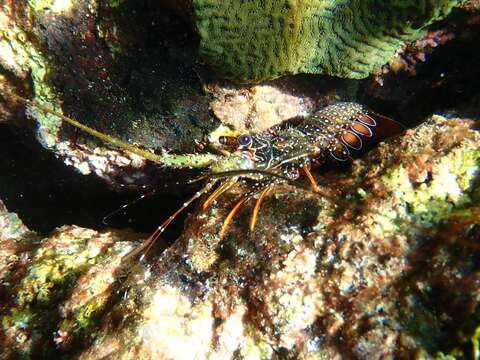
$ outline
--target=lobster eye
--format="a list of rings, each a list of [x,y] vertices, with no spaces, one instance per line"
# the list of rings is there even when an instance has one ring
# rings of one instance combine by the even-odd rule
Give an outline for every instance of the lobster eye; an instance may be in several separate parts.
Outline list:
[[[243,135],[238,136],[237,141],[239,145],[243,147],[247,147],[251,145],[252,143],[252,139],[250,135],[246,134],[241,134]]]
[[[224,136],[220,136],[219,139],[218,138],[220,144],[224,145],[228,144],[226,143],[228,142],[226,137]]]

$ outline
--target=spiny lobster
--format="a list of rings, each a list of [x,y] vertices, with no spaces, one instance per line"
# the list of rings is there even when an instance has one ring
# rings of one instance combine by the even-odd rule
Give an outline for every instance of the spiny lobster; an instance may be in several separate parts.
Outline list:
[[[249,224],[250,231],[254,230],[261,204],[267,194],[277,185],[283,183],[295,183],[302,173],[306,175],[314,192],[318,192],[319,188],[310,170],[331,160],[344,162],[351,158],[351,152],[361,150],[366,139],[377,138],[378,124],[387,124],[390,133],[398,131],[402,126],[391,119],[373,112],[361,104],[349,102],[339,102],[316,111],[306,118],[299,118],[274,126],[263,132],[233,136],[220,136],[216,145],[220,155],[207,162],[209,172],[199,178],[206,180],[206,184],[186,201],[155,230],[144,243],[126,255],[126,259],[143,253],[142,258],[147,253],[170,223],[195,200],[205,195],[205,199],[202,204],[202,209],[207,210],[214,201],[238,183],[245,184],[248,189],[234,205],[224,220],[218,236],[223,237],[231,221],[240,208],[249,200],[256,198]],[[164,164],[165,160],[161,155],[157,155],[128,144],[97,131],[40,104],[15,95],[16,99],[27,105],[57,116],[66,122],[84,131],[113,145],[142,156],[157,163]]]

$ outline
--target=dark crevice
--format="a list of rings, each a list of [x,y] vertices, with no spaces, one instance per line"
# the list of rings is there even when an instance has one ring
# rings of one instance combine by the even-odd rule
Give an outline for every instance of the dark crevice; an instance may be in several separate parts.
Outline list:
[[[57,227],[67,224],[72,224],[97,229],[102,229],[108,227],[101,222],[104,216],[141,195],[143,193],[125,191],[119,192],[112,189],[102,180],[94,175],[84,176],[71,167],[64,164],[50,152],[42,147],[31,134],[23,130],[5,125],[0,125],[0,195],[10,212],[16,212],[30,229],[45,235]],[[173,195],[155,195],[140,201],[125,212],[112,217],[108,221],[109,227],[125,228],[129,227],[141,232],[148,232],[154,229],[168,213],[180,206],[183,196],[177,196]],[[170,238],[175,238],[181,229],[182,217],[170,229]]]

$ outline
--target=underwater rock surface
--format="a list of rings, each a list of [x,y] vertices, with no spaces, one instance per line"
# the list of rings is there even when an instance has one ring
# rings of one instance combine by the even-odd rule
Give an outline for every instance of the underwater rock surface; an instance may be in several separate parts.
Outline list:
[[[218,124],[209,111],[209,95],[204,92],[200,81],[193,68],[197,57],[195,40],[178,17],[171,13],[146,2],[110,1],[7,1],[0,7],[0,89],[2,98],[0,121],[15,121],[24,106],[12,97],[10,93],[33,99],[38,103],[130,143],[140,144],[144,147],[162,153],[170,152],[191,153],[197,150],[197,146]],[[59,118],[39,110],[27,107],[26,114],[39,123],[37,134],[39,141],[84,174],[95,173],[115,185],[119,183],[145,183],[145,162],[137,157],[108,150],[98,141],[61,123]],[[33,128],[37,125],[32,119],[30,124],[24,122],[16,125]],[[131,174],[120,180],[116,179],[122,172]]]
[[[172,247],[160,242],[144,262],[120,261],[127,252],[142,242],[146,235],[117,230],[99,231],[67,225],[44,237],[27,229],[17,215],[0,206],[0,358],[159,358],[190,359],[193,353],[200,358],[413,358],[470,358],[479,351],[480,320],[479,315],[480,161],[478,68],[479,5],[473,1],[450,23],[429,30],[413,44],[405,45],[373,77],[360,81],[302,75],[251,86],[234,84],[218,79],[197,63],[195,42],[171,13],[159,11],[151,1],[5,1],[0,9],[0,121],[34,130],[35,122],[24,118],[24,106],[8,96],[9,92],[33,96],[38,101],[106,132],[161,153],[186,152],[185,159],[202,150],[203,139],[222,122],[239,130],[258,131],[339,100],[356,100],[409,126],[424,123],[383,144],[349,166],[336,169],[319,169],[315,174],[322,192],[318,195],[289,185],[279,186],[263,203],[255,232],[248,232],[252,203],[240,210],[223,240],[217,236],[223,220],[241,193],[241,188],[225,194],[207,213],[196,211],[186,220],[185,231]],[[113,183],[146,185],[190,179],[193,173],[149,173],[153,166],[139,156],[107,148],[105,144],[63,125],[54,117],[27,108],[27,113],[41,122],[38,138],[58,155],[84,173],[93,172]],[[418,12],[422,23],[448,10],[456,1],[434,2],[434,13]],[[164,210],[154,207],[147,209],[161,220]],[[173,7],[187,8],[188,1],[170,2]],[[53,181],[38,176],[30,181]],[[382,57],[365,57],[373,62]],[[180,167],[172,161],[169,168]]]
[[[288,185],[278,187],[264,200],[255,231],[247,231],[252,204],[244,206],[222,240],[217,232],[239,191],[227,193],[207,212],[196,211],[187,219],[185,232],[175,244],[159,255],[152,254],[142,263],[131,260],[121,263],[119,259],[143,237],[127,232],[100,232],[76,227],[63,227],[28,250],[12,247],[11,253],[2,260],[2,290],[5,301],[0,314],[3,334],[0,340],[3,358],[63,355],[81,359],[116,358],[146,359],[229,358],[269,359],[274,357],[379,359],[384,357],[407,358],[442,358],[443,354],[467,356],[478,349],[480,275],[478,240],[480,236],[480,134],[472,120],[433,116],[421,125],[381,144],[349,167],[316,174],[320,188],[320,195]],[[14,259],[30,259],[19,263]]]

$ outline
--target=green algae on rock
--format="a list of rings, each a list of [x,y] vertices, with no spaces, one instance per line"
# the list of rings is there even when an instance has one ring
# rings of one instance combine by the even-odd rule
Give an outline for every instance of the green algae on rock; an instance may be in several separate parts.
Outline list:
[[[183,31],[183,24],[174,14],[166,13],[152,5],[144,5],[122,1],[73,1],[33,0],[18,2],[8,0],[0,9],[0,99],[12,118],[23,105],[15,99],[15,95],[33,99],[36,103],[71,117],[102,132],[162,154],[182,153],[193,154],[179,159],[172,156],[166,156],[165,166],[182,167],[192,157],[194,167],[196,147],[219,124],[209,113],[210,94],[206,94],[192,68],[196,53],[195,47],[190,45],[197,39]],[[25,124],[38,125],[37,139],[67,164],[75,167],[83,174],[93,173],[115,186],[126,184],[141,186],[156,179],[163,170],[153,170],[143,158],[105,148],[95,139],[81,132],[74,135],[72,129],[61,122],[59,117],[27,105],[26,114],[38,121]],[[11,75],[5,81],[3,71]],[[153,45],[145,49],[150,40]]]
[[[122,232],[109,231],[99,232],[74,226],[65,226],[58,229],[48,238],[36,242],[36,249],[30,249],[26,254],[24,248],[16,248],[9,256],[10,262],[6,264],[1,263],[9,281],[1,278],[3,290],[9,301],[0,307],[0,327],[3,335],[0,339],[0,358],[49,358],[55,351],[51,344],[67,349],[93,325],[112,295],[113,284],[119,270],[121,257],[131,249],[132,244],[129,240],[138,239],[138,235],[127,231]],[[29,260],[18,261],[21,256]]]
[[[3,202],[0,199],[0,239],[15,239],[20,238],[24,236],[29,233],[28,229],[23,223],[16,213],[12,213],[7,210]]]
[[[306,73],[325,74],[348,78],[364,78],[387,62],[401,46],[403,42],[414,40],[420,36],[423,28],[436,20],[444,18],[459,1],[455,0],[390,1],[380,2],[372,0],[310,0],[306,1],[298,0],[239,1],[235,0],[193,0],[196,24],[197,29],[201,37],[200,54],[208,63],[225,76],[235,80],[247,82],[256,82],[289,74]]]

